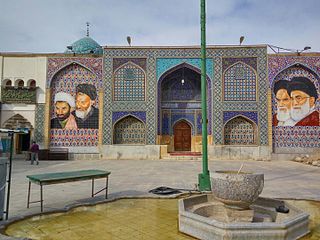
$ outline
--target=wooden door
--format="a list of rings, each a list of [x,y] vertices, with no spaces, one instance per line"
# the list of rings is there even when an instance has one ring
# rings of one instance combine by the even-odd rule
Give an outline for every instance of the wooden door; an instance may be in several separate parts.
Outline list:
[[[184,121],[181,121],[174,125],[174,147],[175,151],[191,151],[191,128],[189,124]]]

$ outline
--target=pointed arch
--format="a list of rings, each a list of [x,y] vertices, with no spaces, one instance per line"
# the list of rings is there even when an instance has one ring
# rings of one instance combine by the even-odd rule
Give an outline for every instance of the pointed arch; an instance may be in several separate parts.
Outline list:
[[[318,81],[320,80],[320,75],[315,71],[305,64],[300,62],[296,62],[294,63],[289,65],[280,70],[276,73],[274,78],[272,80],[272,86],[271,86],[273,90],[274,82],[275,84],[275,79],[277,79],[278,75],[290,69],[291,68],[296,67],[300,67],[311,73],[317,77]]]
[[[224,144],[227,145],[253,145],[257,144],[257,125],[250,119],[245,116],[241,115],[237,115],[227,121],[224,126]]]
[[[174,129],[175,125],[183,121],[184,122],[185,122],[190,126],[192,133],[194,130],[194,125],[192,124],[193,123],[188,120],[189,119],[182,118],[177,119],[179,120],[174,121],[174,123],[172,125]]]
[[[199,81],[201,81],[201,69],[190,64],[186,62],[181,62],[183,63],[178,64],[164,72],[159,78],[157,85],[157,95],[158,105],[157,109],[158,121],[158,133],[160,136],[164,132],[172,132],[172,126],[171,122],[168,130],[163,130],[162,121],[162,99],[163,85],[168,77],[175,72],[185,68],[199,75]],[[212,81],[210,77],[206,74],[207,90],[207,106],[208,128],[208,134],[211,135],[212,133]],[[194,104],[193,110],[201,108],[201,99],[197,99],[197,100]],[[179,109],[188,109],[189,105],[185,99],[183,99],[184,103],[179,103],[182,107]],[[200,128],[196,122],[192,125],[194,126],[193,132],[195,132],[195,128]],[[200,88],[200,95],[201,93],[201,86]]]
[[[113,143],[116,144],[128,144],[137,145],[144,144],[146,143],[146,139],[145,124],[141,120],[134,116],[130,115],[120,119],[114,124],[113,129],[114,136],[113,137]]]
[[[257,73],[255,69],[251,66],[241,61],[237,61],[224,70],[223,75],[222,92],[223,90],[223,101],[257,101],[257,86],[258,88],[257,79]]]
[[[5,121],[2,126],[7,129],[13,129],[24,128],[33,129],[33,127],[31,123],[25,118],[21,115],[19,114],[15,114]]]
[[[88,71],[93,74],[98,78],[97,74],[88,67],[81,63],[77,61],[71,61],[73,62],[69,62],[61,66],[61,67],[54,71],[54,72],[51,77],[48,81],[47,87],[52,87],[52,81],[56,76],[57,75],[66,68],[72,65],[76,64],[82,67]]]
[[[113,74],[113,87],[112,85],[113,93],[113,101],[145,101],[146,89],[146,74],[143,68],[136,64],[130,61],[129,61],[116,68]]]

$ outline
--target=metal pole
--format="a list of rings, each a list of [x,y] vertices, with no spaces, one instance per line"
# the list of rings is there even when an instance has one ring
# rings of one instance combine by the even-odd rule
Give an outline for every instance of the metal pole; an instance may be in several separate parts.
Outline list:
[[[10,147],[10,152],[9,163],[9,167],[8,182],[7,196],[6,205],[6,220],[8,220],[10,197],[11,178],[12,167],[12,163],[13,147],[13,142],[14,134],[13,132],[9,132],[8,134],[11,138]]]
[[[199,188],[200,191],[211,191],[210,180],[210,176],[208,168],[208,164],[207,141],[207,108],[206,101],[207,103],[206,92],[206,13],[205,0],[201,0],[201,96],[202,118],[202,167],[203,169],[202,174],[198,174]]]

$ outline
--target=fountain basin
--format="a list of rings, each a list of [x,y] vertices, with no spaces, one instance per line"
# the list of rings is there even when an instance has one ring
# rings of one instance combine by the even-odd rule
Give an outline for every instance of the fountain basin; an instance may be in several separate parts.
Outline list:
[[[179,231],[195,237],[199,239],[207,240],[211,239],[218,240],[226,240],[230,239],[235,240],[257,240],[261,239],[268,240],[287,240],[298,239],[309,233],[308,224],[310,215],[284,201],[266,198],[259,198],[251,205],[249,210],[237,210],[230,208],[226,208],[210,194],[207,195],[202,195],[194,196],[179,200]],[[282,204],[290,210],[287,214],[278,212],[274,209]]]
[[[234,171],[216,171],[211,174],[211,186],[212,192],[215,198],[220,201],[224,203],[228,207],[238,209],[249,209],[250,204],[254,202],[258,197],[263,190],[264,182],[264,174],[248,173],[242,172],[238,173]]]

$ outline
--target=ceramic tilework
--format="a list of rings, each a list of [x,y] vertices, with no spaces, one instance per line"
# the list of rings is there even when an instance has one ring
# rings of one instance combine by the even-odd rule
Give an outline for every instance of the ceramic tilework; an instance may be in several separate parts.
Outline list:
[[[87,68],[96,75],[98,79],[102,79],[103,74],[102,71],[102,58],[92,58],[94,57],[88,58],[80,58],[77,57],[73,58],[48,58],[47,63],[47,87],[51,87],[51,81],[55,74],[66,66],[67,66],[73,63],[76,63]]]
[[[44,140],[45,125],[44,127],[45,115],[45,104],[38,104],[36,105],[35,114],[35,121],[34,136],[34,140],[39,143],[44,143],[45,139]]]
[[[146,59],[144,58],[114,58],[113,61],[113,71],[114,71],[122,65],[126,63],[131,62],[139,66],[145,71],[146,71]]]
[[[318,93],[318,96],[320,96],[320,80],[319,76],[309,69],[304,68],[306,67],[297,66],[293,66],[284,70],[277,75],[272,83],[272,89],[275,82],[280,80],[284,80],[291,81],[292,77],[296,77],[301,76],[306,77],[312,81],[316,88]],[[273,92],[272,104],[273,108],[273,114],[275,113],[276,109],[275,96]],[[320,101],[316,101],[316,109],[320,110]]]
[[[158,103],[162,102],[160,98],[161,94],[161,89],[162,81],[165,79],[160,77],[168,71],[175,67],[181,66],[192,69],[193,71],[197,71],[201,74],[201,59],[179,58],[167,58],[163,59],[157,59],[157,74],[162,74],[157,76],[158,82]],[[207,58],[206,64],[207,72],[207,111],[208,125],[207,123],[208,134],[211,135],[212,133],[212,88],[211,79],[213,79],[213,64],[212,59]],[[160,124],[161,120],[160,111],[160,103],[158,106],[158,125],[157,127],[158,133],[159,136],[163,130],[164,131],[166,130],[160,129],[161,125]],[[184,108],[191,108],[187,104]]]
[[[72,58],[60,59],[55,58],[51,59],[48,59],[48,79],[47,83],[50,84],[52,91],[51,106],[54,106],[54,97],[57,92],[66,92],[75,97],[76,86],[85,83],[94,85],[98,93],[102,85],[102,79],[98,77],[101,76],[102,70],[101,68],[99,72],[96,68],[101,65],[102,59],[93,58],[93,59],[80,58],[76,59]],[[50,146],[58,147],[81,146],[98,146],[98,130],[98,126],[90,128],[66,129],[50,129]],[[89,126],[93,126],[98,121],[95,117]],[[53,108],[50,117],[52,119],[56,117]],[[99,106],[98,97],[95,102],[94,107]],[[49,77],[52,72],[57,73],[50,79]],[[84,65],[86,64],[92,64],[90,65]]]
[[[242,111],[236,112],[231,111],[233,112],[223,112],[223,122],[224,124],[236,116],[244,116],[256,123],[258,126],[258,113],[256,112],[246,112]]]
[[[197,135],[201,134],[202,130],[201,119],[202,118],[201,111],[197,110],[189,109],[184,110],[180,109],[175,109],[177,110],[162,110],[162,130],[161,135],[173,135],[173,128],[175,124],[176,123],[181,120],[185,120],[189,122],[192,126],[192,135]]]
[[[222,62],[223,66],[222,65],[223,72],[228,68],[234,64],[238,62],[243,63],[247,65],[252,67],[255,70],[257,70],[257,57],[250,57],[242,58],[244,57],[241,57],[237,58],[223,58]]]
[[[132,63],[128,62],[123,65],[117,69],[114,73],[114,81],[113,86],[114,101],[145,101],[145,74],[143,70]]]
[[[223,144],[224,135],[223,134],[223,111],[233,111],[237,112],[245,110],[251,112],[257,112],[258,116],[258,134],[257,139],[259,140],[256,144],[263,145],[268,145],[268,119],[267,96],[268,87],[267,74],[267,51],[266,47],[258,47],[254,48],[241,48],[209,49],[207,52],[207,58],[213,58],[214,64],[213,94],[213,124],[213,137],[215,144]],[[257,102],[226,102],[222,101],[223,97],[223,88],[222,84],[223,70],[223,58],[256,58],[257,74]]]
[[[285,127],[273,126],[274,147],[279,148],[320,148],[320,143],[319,139],[320,133],[319,126],[289,126]]]
[[[208,75],[214,76],[212,80],[214,83],[208,97],[212,99],[212,107],[208,106],[209,112],[208,117],[212,127],[213,138],[216,144],[223,144],[223,111],[243,111],[243,109],[257,112],[259,121],[258,129],[260,130],[258,138],[261,145],[268,145],[268,129],[267,106],[267,54],[266,47],[249,48],[239,47],[240,48],[207,49],[207,57],[211,61],[207,61],[208,66]],[[112,112],[117,111],[146,111],[146,144],[156,144],[157,122],[157,108],[159,101],[157,98],[157,82],[159,78],[166,70],[183,62],[183,59],[197,59],[199,63],[200,49],[129,49],[109,49],[105,48],[105,66],[104,64],[105,79],[104,86],[106,92],[111,92],[112,86],[113,59],[118,58],[147,58],[146,80],[146,102],[140,102],[133,101],[129,102],[113,102],[110,94],[105,94],[104,105],[103,134],[103,144],[113,144],[109,136],[112,136]],[[222,101],[222,75],[223,71],[222,62],[222,58],[238,58],[248,58],[252,57],[257,58],[257,69],[258,93],[256,102],[249,103],[241,102],[231,103]],[[157,63],[157,59],[178,59],[169,64],[170,60],[162,60],[170,65],[163,64],[160,68]],[[200,64],[195,65],[200,69]],[[188,64],[194,64],[188,61]]]
[[[144,111],[126,111],[122,112],[113,112],[112,115],[112,122],[113,124],[119,120],[120,119],[126,116],[130,116],[129,115],[133,116],[137,118],[143,122],[146,123],[146,112]]]
[[[320,56],[291,56],[287,55],[279,56],[275,55],[268,57],[268,63],[269,83],[272,90],[275,82],[281,79],[288,80],[290,81],[293,76],[304,76],[311,80],[314,84],[320,96]],[[289,127],[277,126],[273,126],[273,140],[275,148],[319,148],[320,146],[319,140],[320,132],[320,126],[293,126]],[[273,115],[276,111],[275,95],[272,91],[272,105]],[[316,103],[316,109],[320,110],[320,102],[319,99]]]
[[[194,59],[192,58],[157,58],[157,79],[159,82],[159,79],[163,73],[164,73],[168,70],[182,63],[187,63],[199,69],[201,69],[201,59],[199,58]],[[213,74],[213,64],[212,59],[207,58],[206,63],[206,67],[207,75],[211,77]]]
[[[129,116],[122,119],[118,122],[115,124],[114,131],[115,132],[114,137],[115,144],[145,144],[145,127],[143,123],[136,118],[131,116]]]
[[[229,67],[224,73],[224,101],[256,101],[256,75],[254,71],[247,65],[240,62],[237,63]]]
[[[171,116],[171,128],[169,130],[173,131],[173,128],[176,123],[181,120],[185,120],[189,122],[191,124],[192,128],[192,135],[194,135],[196,134],[195,129],[195,119],[194,112],[187,113],[189,112],[182,113],[179,111],[172,111]],[[173,135],[173,132],[170,132],[170,135]]]
[[[233,119],[228,122],[225,126],[224,135],[225,133],[225,144],[228,145],[251,145],[255,143],[254,138],[255,138],[253,124],[252,124],[247,120],[240,116]]]

